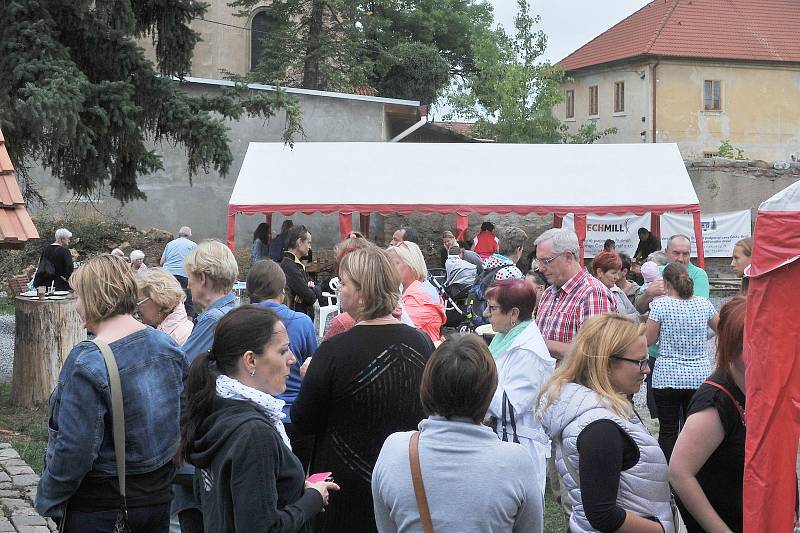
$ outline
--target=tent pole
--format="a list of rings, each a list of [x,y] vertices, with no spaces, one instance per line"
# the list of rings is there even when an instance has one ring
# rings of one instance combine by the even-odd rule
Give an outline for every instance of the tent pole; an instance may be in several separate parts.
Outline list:
[[[456,228],[457,232],[456,237],[457,240],[463,240],[466,230],[467,232],[469,221],[469,214],[456,213]]]
[[[703,235],[701,221],[701,214],[699,210],[692,212],[693,218],[694,228],[696,243],[698,265],[701,269],[705,267],[705,261],[704,248]]]
[[[233,253],[235,250],[235,233],[236,213],[229,211],[227,219],[227,243],[229,248]]]
[[[585,251],[585,241],[587,230],[587,214],[574,214],[574,228],[577,235],[580,249],[579,256],[579,262],[582,267],[584,263]]]
[[[339,218],[340,240],[344,240],[351,231],[352,233],[352,212],[345,212],[339,211]]]

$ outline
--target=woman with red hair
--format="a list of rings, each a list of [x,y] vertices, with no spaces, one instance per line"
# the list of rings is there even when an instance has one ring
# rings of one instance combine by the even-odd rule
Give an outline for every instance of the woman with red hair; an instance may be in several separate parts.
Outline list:
[[[635,321],[639,322],[640,315],[623,290],[617,284],[622,268],[622,261],[620,257],[616,252],[610,251],[603,251],[596,256],[592,261],[591,266],[591,273],[607,287],[613,294],[617,302],[618,312]]]
[[[527,448],[536,466],[536,477],[535,481],[543,496],[545,487],[546,458],[550,448],[549,440],[534,413],[536,403],[541,387],[549,378],[555,367],[555,360],[551,357],[540,331],[532,316],[537,301],[535,290],[531,284],[522,279],[507,279],[494,282],[486,292],[487,307],[484,313],[496,333],[489,347],[496,364],[498,373],[498,386],[490,404],[487,415],[492,419],[492,427],[502,440],[519,442]]]
[[[688,408],[688,417],[673,450],[670,463],[670,481],[680,501],[688,532],[717,531],[741,532],[743,528],[742,495],[746,431],[745,424],[745,364],[742,357],[744,324],[746,312],[746,298],[737,296],[723,306],[720,312],[718,330],[717,363],[716,369],[694,394]]]

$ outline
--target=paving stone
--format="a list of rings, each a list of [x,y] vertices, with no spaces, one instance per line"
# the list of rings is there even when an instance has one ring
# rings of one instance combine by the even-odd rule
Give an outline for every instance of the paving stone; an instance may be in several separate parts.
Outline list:
[[[31,488],[26,491],[26,497],[33,502],[35,502],[37,493],[37,488],[35,487]]]
[[[3,462],[3,466],[28,466],[26,462],[20,458],[13,458],[11,459],[5,459]]]
[[[12,510],[12,516],[39,516],[38,512],[34,508],[29,506],[30,507],[23,507]]]
[[[0,498],[20,498],[21,496],[20,492],[18,490],[4,489],[0,489]]]
[[[12,476],[27,474],[36,474],[27,464],[22,466],[7,466],[6,471]]]
[[[3,471],[0,471],[0,482],[10,482],[11,480],[9,474]]]
[[[18,528],[18,533],[51,533],[50,529],[46,526],[25,526]]]
[[[8,509],[12,510],[19,508],[29,507],[29,504],[24,500],[20,498],[0,498],[0,505]]]
[[[1,516],[0,517],[0,533],[16,533],[16,530],[9,520]]]
[[[16,487],[23,487],[23,488],[36,485],[39,480],[39,476],[32,474],[23,474],[21,475],[16,475],[12,476],[12,484]]]
[[[0,442],[0,449],[2,449],[11,448],[11,444],[6,442]]]
[[[56,532],[58,527],[54,520],[50,518],[46,518],[47,525],[50,530],[51,531]]]
[[[0,449],[0,459],[11,459],[18,458],[20,457],[18,453],[12,448],[3,448],[5,449]]]
[[[5,489],[9,490],[13,489],[13,486],[9,478],[9,481],[0,481],[0,489]]]
[[[23,515],[12,515],[11,520],[12,524],[19,530],[24,526],[43,526],[48,532],[47,524],[44,518],[38,515]]]

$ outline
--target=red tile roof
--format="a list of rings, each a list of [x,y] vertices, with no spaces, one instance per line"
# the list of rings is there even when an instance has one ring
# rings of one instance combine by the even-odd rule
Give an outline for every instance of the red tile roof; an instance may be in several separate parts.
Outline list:
[[[38,232],[32,221],[30,216],[25,207],[24,201],[15,177],[14,170],[5,143],[2,131],[0,131],[0,248],[22,248],[28,240],[40,238]]]
[[[568,71],[640,56],[658,56],[758,61],[800,62],[800,19],[797,0],[654,0],[562,60],[560,64]]]

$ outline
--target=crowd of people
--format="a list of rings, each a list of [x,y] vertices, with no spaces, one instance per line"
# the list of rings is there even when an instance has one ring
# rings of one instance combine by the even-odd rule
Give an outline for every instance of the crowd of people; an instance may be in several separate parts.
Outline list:
[[[157,268],[110,253],[89,260],[65,278],[76,294],[78,312],[95,339],[78,344],[67,357],[51,400],[46,461],[37,492],[36,508],[68,531],[109,531],[123,515],[134,531],[168,531],[171,516],[185,533],[204,531],[542,531],[546,480],[568,519],[569,532],[624,531],[672,533],[684,521],[689,531],[741,531],[745,420],[743,339],[746,296],[736,296],[718,312],[709,299],[708,275],[690,262],[691,240],[683,235],[671,236],[663,252],[646,229],[634,260],[610,246],[584,268],[576,233],[562,228],[549,229],[533,240],[534,252],[525,255],[529,237],[521,228],[484,225],[475,240],[458,242],[450,231],[443,233],[444,289],[431,276],[412,227],[398,229],[385,249],[354,232],[335,248],[335,289],[341,309],[320,340],[311,318],[322,288],[306,273],[303,260],[311,251],[311,232],[290,222],[282,233],[280,254],[273,254],[268,231],[257,228],[246,286],[251,304],[238,306],[232,290],[240,271],[232,251],[217,240],[192,241],[188,226],[167,244]],[[110,369],[106,370],[100,344],[109,344],[117,363],[125,409],[125,480],[117,479]],[[469,308],[492,332],[483,337],[449,328],[445,302],[455,286],[474,300]],[[659,438],[653,437],[631,402],[650,375],[651,417],[659,419]],[[733,268],[745,269],[751,243],[741,240],[734,250]],[[707,338],[717,335],[716,365],[705,354]],[[63,247],[70,234],[61,232],[53,246]],[[61,251],[47,247],[47,255],[57,262]]]

